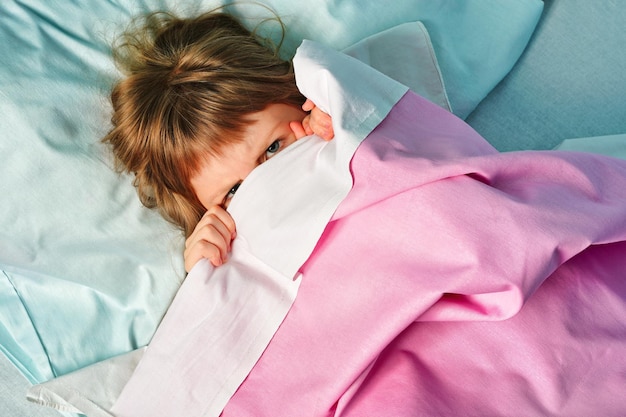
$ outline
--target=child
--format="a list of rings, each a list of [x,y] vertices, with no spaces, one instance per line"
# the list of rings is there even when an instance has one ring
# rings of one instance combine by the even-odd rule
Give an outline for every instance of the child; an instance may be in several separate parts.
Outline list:
[[[185,267],[188,272],[200,258],[208,258],[216,267],[224,262],[236,232],[234,221],[225,209],[240,184],[253,169],[299,138],[315,133],[327,140],[333,137],[331,118],[300,94],[296,86],[291,63],[279,58],[277,48],[272,48],[229,15],[213,11],[193,18],[183,19],[164,13],[148,15],[141,25],[125,33],[119,46],[114,51],[114,58],[126,76],[112,89],[111,98],[113,108],[112,129],[102,141],[112,147],[118,169],[135,175],[134,185],[144,206],[158,210],[168,220],[180,227],[187,237],[185,248]]]

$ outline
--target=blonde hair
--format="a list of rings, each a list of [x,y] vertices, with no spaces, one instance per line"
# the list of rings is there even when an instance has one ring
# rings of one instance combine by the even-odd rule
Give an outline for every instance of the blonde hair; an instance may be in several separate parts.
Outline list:
[[[111,99],[113,109],[112,130],[101,140],[112,148],[118,171],[132,173],[140,200],[146,207],[158,209],[165,218],[178,226],[189,236],[205,210],[192,190],[190,180],[206,157],[220,155],[226,146],[239,140],[242,131],[248,122],[247,115],[265,109],[269,104],[280,103],[300,106],[304,99],[297,89],[291,63],[280,58],[277,51],[245,28],[231,16],[223,13],[211,12],[192,18],[182,19],[168,13],[157,13],[149,15],[123,34],[113,52],[115,62],[126,76],[112,88]]]

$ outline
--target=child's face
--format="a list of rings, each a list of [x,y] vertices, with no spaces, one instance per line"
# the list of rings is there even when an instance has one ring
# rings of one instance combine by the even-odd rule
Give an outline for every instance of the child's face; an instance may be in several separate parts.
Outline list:
[[[198,199],[206,209],[218,205],[227,206],[240,184],[255,167],[264,162],[298,139],[290,126],[290,122],[295,121],[300,122],[306,116],[305,112],[296,107],[284,104],[272,104],[262,111],[255,113],[249,117],[254,121],[245,129],[242,141],[234,144],[224,150],[222,157],[208,158],[202,163],[200,171],[191,178],[191,185]]]

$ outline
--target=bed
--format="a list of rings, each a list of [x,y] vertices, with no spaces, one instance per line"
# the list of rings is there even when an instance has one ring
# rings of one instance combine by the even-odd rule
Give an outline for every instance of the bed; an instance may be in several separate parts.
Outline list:
[[[2,94],[1,148],[5,161],[2,167],[3,223],[0,245],[1,286],[0,347],[3,353],[1,410],[7,415],[59,415],[56,411],[26,401],[27,388],[118,357],[133,363],[118,361],[120,370],[135,365],[138,358],[123,355],[138,351],[149,342],[184,278],[180,256],[181,238],[176,230],[139,205],[129,179],[112,173],[109,155],[97,142],[107,129],[107,90],[116,73],[107,53],[112,34],[136,12],[171,7],[177,2],[153,3],[85,1],[59,4],[33,1],[14,1],[1,5]],[[357,2],[323,2],[318,8],[279,1],[268,2],[284,19],[290,30],[284,52],[291,55],[304,37],[341,50],[406,22],[420,22],[426,30],[436,58],[436,69],[446,87],[443,93],[429,98],[450,108],[500,151],[562,148],[603,152],[614,156],[625,152],[626,110],[623,101],[626,86],[619,74],[624,62],[622,21],[624,14],[616,1],[594,6],[585,2],[545,1],[482,2],[470,7],[459,1],[425,2],[413,0],[382,10],[376,6],[356,8]],[[191,14],[217,2],[187,2],[174,8]],[[265,16],[266,10],[249,4],[232,9],[242,15]],[[427,88],[418,79],[413,89]]]

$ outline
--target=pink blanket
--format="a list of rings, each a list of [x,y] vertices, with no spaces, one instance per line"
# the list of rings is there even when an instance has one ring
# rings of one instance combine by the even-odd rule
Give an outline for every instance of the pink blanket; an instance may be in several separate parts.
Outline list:
[[[350,163],[355,186],[333,216],[310,259],[301,268],[303,277],[295,303],[255,367],[224,409],[223,416],[395,416],[438,415],[611,416],[626,415],[626,173],[626,162],[586,154],[550,152],[497,153],[464,122],[409,92],[382,123],[361,145]]]
[[[423,415],[626,416],[626,259],[626,161],[578,153],[554,152],[499,153],[458,117],[422,98],[379,79],[379,75],[339,57],[329,58],[324,51],[305,43],[302,56],[312,58],[299,74],[306,95],[329,110],[342,135],[326,145],[317,138],[299,141],[247,177],[230,209],[248,208],[248,217],[236,217],[239,232],[229,264],[213,270],[201,262],[190,274],[112,412],[117,416],[213,416],[236,417],[409,416]],[[329,181],[307,188],[318,175]],[[293,257],[293,247],[304,247],[300,257]],[[357,79],[348,95],[341,89]],[[279,198],[267,197],[277,189]]]

